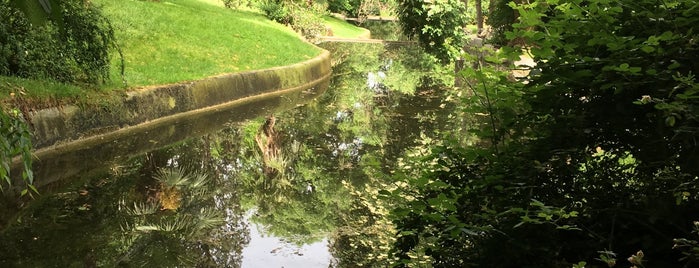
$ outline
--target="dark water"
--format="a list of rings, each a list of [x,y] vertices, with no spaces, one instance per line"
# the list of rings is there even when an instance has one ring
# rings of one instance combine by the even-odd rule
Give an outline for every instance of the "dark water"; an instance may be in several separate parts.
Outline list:
[[[43,195],[16,213],[7,212],[3,219],[6,225],[0,236],[0,267],[330,267],[380,266],[384,263],[392,240],[391,223],[386,217],[389,208],[383,207],[377,192],[390,182],[390,177],[407,151],[418,147],[426,139],[439,138],[439,129],[448,128],[447,119],[453,108],[445,102],[439,84],[420,63],[418,52],[399,49],[388,51],[377,45],[333,45],[330,49],[337,64],[329,88],[319,96],[307,93],[241,106],[239,112],[214,115],[168,126],[107,143],[106,148],[122,148],[92,151],[87,148],[46,157],[37,164],[37,175],[51,178],[42,186]],[[165,141],[157,133],[186,131],[188,137]]]

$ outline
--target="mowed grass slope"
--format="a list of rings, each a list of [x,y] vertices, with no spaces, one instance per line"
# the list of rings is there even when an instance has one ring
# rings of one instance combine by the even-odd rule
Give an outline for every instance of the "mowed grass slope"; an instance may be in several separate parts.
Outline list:
[[[227,9],[212,0],[163,0],[159,2],[132,0],[92,0],[94,4],[100,6],[113,25],[117,41],[125,59],[125,78],[129,88],[171,83],[199,79],[219,74],[260,69],[297,63],[320,55],[320,49],[302,40],[297,33],[284,26],[266,19],[262,14],[252,12]],[[71,85],[45,80],[37,80],[0,76],[0,101],[13,103],[12,99],[21,97],[20,103],[40,108],[56,103],[65,103],[98,98],[114,90],[125,89],[120,73],[121,61],[117,52],[112,50],[111,81],[104,85]]]
[[[334,37],[349,38],[360,38],[368,35],[370,31],[364,28],[358,27],[343,20],[332,16],[323,16],[324,24],[332,29]]]
[[[320,50],[308,43],[301,41],[298,35],[286,27],[268,20],[263,15],[253,12],[230,10],[204,1],[192,0],[165,0],[157,2],[134,0],[93,0],[111,20],[116,33],[117,41],[123,52],[125,60],[125,77],[130,87],[170,83],[198,79],[218,74],[266,68],[296,63],[320,55]],[[117,53],[113,53],[112,78],[111,87],[119,87],[121,80],[119,76],[120,64]]]

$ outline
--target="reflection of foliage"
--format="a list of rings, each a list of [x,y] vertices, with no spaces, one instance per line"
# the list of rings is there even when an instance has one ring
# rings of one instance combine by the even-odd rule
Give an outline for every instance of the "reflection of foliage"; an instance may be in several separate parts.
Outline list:
[[[333,89],[306,106],[276,115],[274,134],[283,163],[284,176],[266,176],[263,148],[268,148],[266,140],[258,135],[267,131],[265,125],[269,126],[269,120],[255,120],[244,125],[245,135],[243,139],[252,150],[243,152],[241,180],[252,196],[245,204],[256,209],[250,220],[263,224],[268,233],[295,242],[318,241],[330,231],[333,254],[337,257],[337,266],[350,267],[358,263],[381,266],[387,262],[386,248],[392,241],[391,225],[385,218],[384,204],[375,199],[376,189],[380,189],[382,173],[392,168],[402,149],[422,133],[428,136],[434,135],[430,128],[445,126],[448,111],[437,96],[440,91],[423,88],[416,85],[432,79],[420,79],[429,75],[422,69],[435,63],[415,48],[396,48],[386,52],[382,46],[362,45],[350,49],[368,53],[343,54],[344,49],[334,48],[332,53],[341,55],[334,69],[337,75],[332,81]],[[369,71],[383,71],[387,75],[385,81],[391,90],[389,94],[378,95],[367,87],[366,78]]]
[[[280,142],[281,142],[279,134],[275,131],[274,127],[277,119],[272,115],[266,119],[264,124],[260,128],[255,138],[258,147],[262,155],[263,168],[265,176],[270,178],[279,176],[283,178],[285,167],[286,162],[280,150]]]
[[[259,128],[255,130],[246,127],[248,136],[255,136],[253,144],[250,138],[245,138],[250,147],[256,149],[253,154],[243,153],[243,155],[251,155],[252,159],[245,159],[243,167],[247,167],[242,176],[242,181],[250,193],[254,194],[255,208],[256,213],[252,216],[252,220],[263,223],[268,232],[296,243],[315,241],[322,239],[325,232],[329,231],[333,220],[332,211],[325,210],[334,206],[333,195],[334,191],[327,191],[326,182],[318,180],[321,173],[311,166],[306,166],[306,159],[313,159],[313,152],[301,143],[296,141],[288,142],[288,135],[283,135],[284,131],[274,129],[276,120],[272,116],[261,125],[254,122],[247,125]]]
[[[187,174],[182,168],[169,168],[159,170],[156,176],[159,186],[156,196],[162,210],[179,210],[171,213],[161,212],[155,209],[157,205],[152,202],[134,203],[132,207],[127,207],[122,200],[121,209],[125,214],[125,221],[122,227],[126,234],[124,246],[127,250],[120,260],[125,262],[140,261],[145,261],[149,259],[146,254],[156,254],[147,250],[143,250],[139,245],[152,244],[152,240],[173,239],[194,246],[201,243],[192,243],[186,241],[194,241],[208,232],[224,223],[223,215],[212,207],[201,207],[211,195],[208,177],[202,174]],[[174,255],[179,263],[189,263],[185,258],[186,254],[181,255]],[[198,263],[203,260],[191,259],[192,263]],[[188,256],[194,258],[203,256]],[[167,251],[177,252],[171,249]],[[155,261],[161,261],[158,257]]]
[[[155,151],[127,162],[118,164],[119,168],[114,170],[115,174],[99,171],[88,181],[78,180],[67,190],[57,194],[41,196],[20,214],[17,219],[0,234],[0,267],[75,267],[85,265],[95,267],[115,267],[120,264],[137,266],[153,262],[159,267],[240,267],[242,249],[249,241],[237,193],[238,188],[230,178],[231,170],[229,162],[225,157],[238,150],[238,131],[225,130],[215,136],[208,136],[190,141],[171,148]],[[158,198],[162,196],[162,189],[175,188],[180,197],[176,211],[167,208]],[[198,167],[198,172],[189,173],[181,166]]]
[[[339,221],[339,228],[332,232],[330,250],[336,260],[332,267],[388,267],[388,250],[395,239],[393,226],[387,217],[388,211],[385,205],[378,200],[378,190],[369,185],[359,192],[355,187],[348,183],[343,181],[344,186],[350,189],[352,202],[347,212],[341,214]]]

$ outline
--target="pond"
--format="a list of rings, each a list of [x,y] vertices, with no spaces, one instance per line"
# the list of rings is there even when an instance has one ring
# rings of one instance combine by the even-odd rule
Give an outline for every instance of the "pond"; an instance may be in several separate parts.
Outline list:
[[[438,75],[416,47],[385,48],[374,44],[327,44],[335,63],[333,77],[327,90],[316,94],[308,92],[271,103],[252,103],[240,109],[256,112],[242,115],[217,115],[213,118],[201,118],[165,129],[190,133],[179,141],[159,141],[156,129],[130,139],[113,141],[110,146],[121,150],[80,151],[37,161],[37,174],[58,175],[54,182],[42,187],[42,195],[11,216],[4,215],[5,226],[0,239],[0,266],[5,267],[290,267],[335,267],[376,266],[385,262],[393,235],[387,207],[383,206],[377,191],[387,184],[405,154],[430,139],[439,139],[440,130],[452,127],[447,122],[454,108],[445,98]],[[208,121],[213,130],[193,122]]]

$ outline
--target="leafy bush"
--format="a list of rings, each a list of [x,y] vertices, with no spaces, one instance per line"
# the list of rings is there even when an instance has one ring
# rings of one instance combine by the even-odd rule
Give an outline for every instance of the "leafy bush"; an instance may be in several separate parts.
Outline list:
[[[0,6],[0,16],[7,19],[0,22],[0,74],[10,76],[42,78],[52,78],[59,81],[69,81],[73,80],[73,73],[67,61],[67,58],[61,56],[62,49],[59,40],[59,32],[57,28],[51,24],[39,27],[32,27],[24,14],[20,11],[13,8],[7,2]]]
[[[103,16],[100,10],[93,5],[84,3],[84,1],[62,1],[63,15],[63,21],[61,27],[61,40],[64,44],[64,51],[79,70],[80,75],[78,80],[94,83],[100,80],[104,81],[109,78],[109,70],[110,62],[109,51],[114,40],[114,32],[107,18]]]
[[[488,18],[488,23],[492,28],[492,37],[490,41],[496,44],[501,45],[506,45],[510,41],[506,39],[505,33],[512,30],[512,24],[515,23],[516,18],[515,15],[515,11],[508,4],[511,0],[490,0],[494,2],[495,7],[492,11]]]
[[[305,38],[310,41],[315,41],[317,38],[325,33],[325,27],[322,19],[322,15],[326,8],[326,6],[318,4],[314,4],[310,6],[304,6],[290,1],[274,0],[264,0],[260,7],[269,19],[288,25],[297,32],[301,34]]]
[[[293,21],[292,28],[296,31],[300,33],[303,37],[312,42],[314,42],[319,37],[325,34],[326,29],[322,19],[320,15],[306,9],[300,8],[295,8],[292,12]]]
[[[31,168],[32,160],[31,149],[32,145],[31,140],[31,136],[26,123],[18,110],[14,109],[7,113],[0,108],[0,132],[4,133],[0,137],[0,172],[0,190],[4,191],[4,184],[9,186],[12,185],[12,179],[10,167],[12,160],[15,156],[20,156],[22,161],[23,168],[21,176],[27,187],[22,191],[22,195],[36,193],[37,191],[32,184],[33,182],[33,174]]]
[[[425,51],[435,56],[443,62],[449,62],[457,56],[460,52],[464,43],[465,34],[462,28],[467,21],[466,8],[463,2],[459,0],[439,0],[428,2],[421,0],[400,0],[397,12],[404,34],[411,37],[417,37],[418,41],[424,47]]]
[[[331,12],[338,13],[353,17],[358,17],[359,9],[360,5],[362,1],[360,0],[327,0],[328,6],[328,10]]]
[[[260,3],[260,9],[265,13],[266,17],[274,21],[284,24],[293,24],[293,18],[289,9],[289,8],[285,2],[281,0],[265,0]]]
[[[384,192],[389,197],[398,197],[394,221],[399,232],[393,253],[404,267],[426,258],[436,267],[496,266],[501,267],[570,267],[581,261],[602,266],[614,262],[617,255],[636,265],[642,262],[648,267],[696,267],[696,222],[699,211],[699,149],[696,142],[699,138],[699,86],[696,81],[699,36],[695,30],[699,17],[699,3],[691,1],[624,0],[620,1],[546,0],[510,5],[520,16],[507,38],[523,40],[527,48],[504,47],[501,51],[515,54],[488,57],[494,63],[530,50],[538,71],[530,73],[524,85],[491,68],[469,69],[462,72],[471,90],[464,101],[472,110],[461,115],[472,118],[473,131],[483,138],[478,146],[466,147],[459,143],[446,142],[406,164],[417,168],[396,178],[407,186]],[[681,251],[673,249],[673,241]]]
[[[233,0],[222,0],[222,3],[223,1],[225,7],[228,8],[232,8],[234,5]]]
[[[9,0],[1,0],[0,9],[0,17],[4,17],[0,24],[0,75],[51,79],[63,82],[77,82],[98,83],[109,78],[109,50],[114,39],[113,31],[108,21],[95,6],[78,0],[64,1],[60,2],[61,17],[56,21],[50,21],[43,25],[31,25],[28,20],[26,14],[12,7]]]

